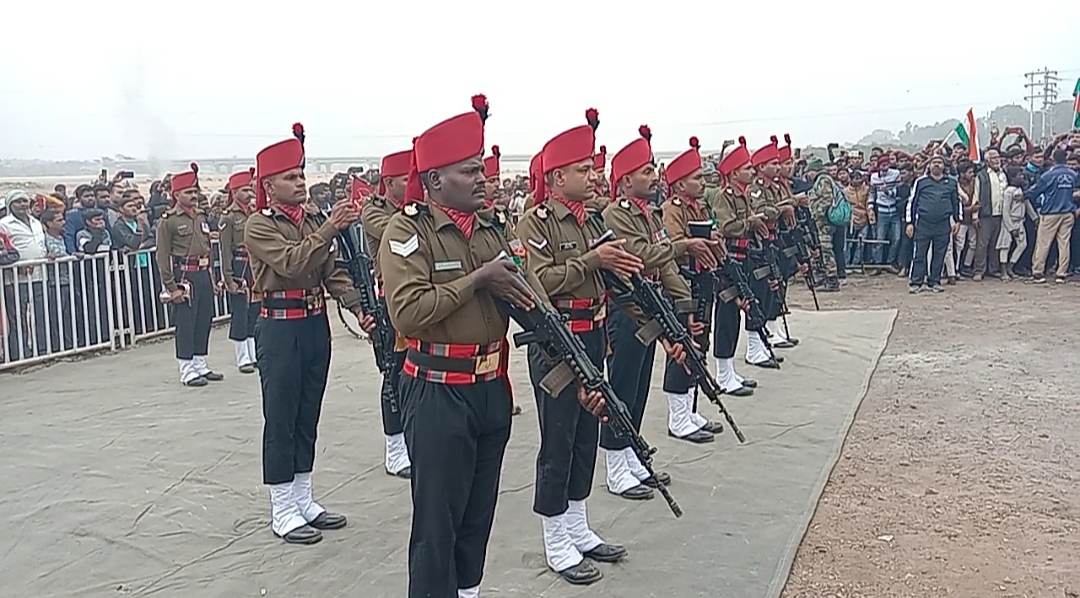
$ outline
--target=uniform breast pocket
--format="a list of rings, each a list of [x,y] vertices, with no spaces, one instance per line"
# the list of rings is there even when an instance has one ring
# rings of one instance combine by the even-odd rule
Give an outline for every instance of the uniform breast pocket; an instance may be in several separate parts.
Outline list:
[[[178,237],[182,238],[186,238],[190,236],[193,232],[192,226],[187,225],[182,225],[177,227],[175,232]]]

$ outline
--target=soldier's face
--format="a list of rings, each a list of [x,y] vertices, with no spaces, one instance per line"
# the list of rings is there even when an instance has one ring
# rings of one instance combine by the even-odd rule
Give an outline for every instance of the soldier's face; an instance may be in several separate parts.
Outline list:
[[[233,191],[234,201],[241,205],[248,206],[252,204],[255,194],[252,186],[244,186]]]
[[[648,164],[627,176],[629,183],[632,196],[641,199],[651,199],[656,193],[658,189],[659,174],[656,167],[652,164]]]
[[[785,177],[790,177],[792,172],[794,168],[794,160],[788,160],[783,162],[780,166],[780,174]]]
[[[184,208],[190,208],[195,206],[200,195],[198,187],[192,187],[174,193],[177,203]]]
[[[478,154],[476,157],[442,168],[432,171],[429,176],[432,187],[432,196],[437,201],[448,207],[466,212],[474,212],[484,206],[486,181],[483,172],[483,163],[481,158]]]
[[[270,200],[289,205],[298,205],[304,202],[307,197],[306,177],[303,170],[298,167],[283,173],[266,178],[263,182],[265,191]]]
[[[682,180],[679,184],[682,184],[682,193],[693,199],[701,199],[705,193],[705,176],[703,170],[699,169],[697,171]]]
[[[772,179],[777,177],[780,172],[780,162],[777,160],[773,160],[761,166],[761,170],[763,178]]]
[[[552,172],[554,186],[553,190],[571,201],[584,201],[593,197],[596,181],[594,172],[592,168],[591,158],[556,170]]]
[[[754,175],[754,170],[750,163],[746,163],[731,174],[735,181],[742,185],[747,185],[752,182]]]
[[[495,194],[499,187],[499,180],[496,176],[485,180],[484,184],[485,194],[485,198],[489,200],[494,200]]]

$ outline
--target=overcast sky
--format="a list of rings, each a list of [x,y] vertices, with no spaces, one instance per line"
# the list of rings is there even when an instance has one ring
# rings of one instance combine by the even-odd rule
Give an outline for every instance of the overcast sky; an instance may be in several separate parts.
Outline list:
[[[62,159],[120,154],[182,159],[254,155],[261,147],[287,136],[293,121],[306,124],[309,153],[315,156],[373,156],[409,148],[411,138],[439,120],[468,110],[471,94],[486,93],[492,108],[486,136],[506,154],[533,154],[552,135],[583,122],[586,107],[600,110],[600,141],[613,151],[635,137],[638,124],[650,124],[656,149],[681,150],[695,134],[708,149],[745,134],[754,146],[789,131],[797,144],[852,141],[876,128],[901,129],[907,121],[923,124],[962,116],[972,105],[979,114],[1003,103],[1022,102],[1026,71],[1047,67],[1060,71],[1062,100],[1070,95],[1080,71],[1080,38],[1065,27],[1076,3],[1048,0],[1018,11],[1040,38],[1018,31],[1009,6],[957,0],[902,0],[896,3],[778,1],[774,2],[561,0],[451,2],[430,0],[261,2],[234,0],[167,2],[34,0],[5,6],[6,33],[0,37],[0,157]],[[1061,15],[1061,33],[1051,37],[1051,23],[1034,11]]]

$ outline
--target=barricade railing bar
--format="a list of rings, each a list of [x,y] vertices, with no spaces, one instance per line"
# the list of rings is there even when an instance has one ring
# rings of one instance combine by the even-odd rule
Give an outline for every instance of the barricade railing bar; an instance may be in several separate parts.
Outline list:
[[[157,266],[155,248],[134,252],[115,251],[43,260],[24,261],[0,268],[3,290],[0,300],[0,371],[52,361],[60,358],[106,350],[116,351],[174,331],[169,306],[159,299],[163,287]],[[229,319],[228,300],[220,294],[215,301],[215,323]],[[223,280],[218,243],[212,243],[213,268],[217,280]]]

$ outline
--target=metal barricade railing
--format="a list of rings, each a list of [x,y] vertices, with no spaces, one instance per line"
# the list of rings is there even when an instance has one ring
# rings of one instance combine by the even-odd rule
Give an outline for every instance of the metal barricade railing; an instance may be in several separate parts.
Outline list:
[[[134,252],[112,252],[47,260],[23,261],[0,269],[4,291],[0,299],[0,371],[85,353],[126,348],[145,340],[172,333],[174,328],[168,306],[159,300],[162,286],[153,248]],[[215,299],[215,323],[229,319],[229,305],[224,295]],[[216,242],[212,245],[214,273],[222,281],[220,253]]]

